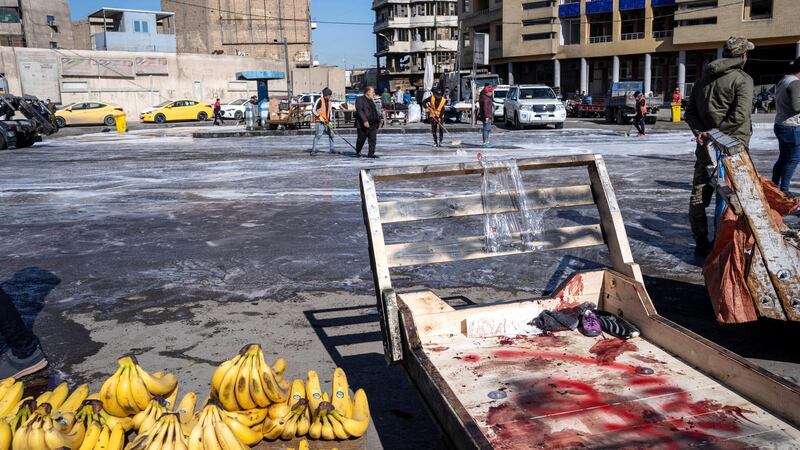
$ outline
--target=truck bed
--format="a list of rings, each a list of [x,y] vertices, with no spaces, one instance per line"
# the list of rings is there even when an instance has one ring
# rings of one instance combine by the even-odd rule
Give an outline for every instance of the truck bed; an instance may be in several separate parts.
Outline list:
[[[518,308],[529,301],[455,310],[430,291],[400,295],[403,327],[409,343],[403,363],[437,418],[449,434],[465,433],[463,440],[455,439],[458,447],[509,449],[544,448],[685,448],[693,446],[709,446],[713,448],[800,448],[800,431],[649,340],[645,336],[625,341],[608,336],[586,337],[576,330],[535,336],[468,338],[464,332],[464,320],[470,313],[500,308]],[[536,301],[545,309],[557,310],[601,297],[594,272],[575,279],[553,298]]]

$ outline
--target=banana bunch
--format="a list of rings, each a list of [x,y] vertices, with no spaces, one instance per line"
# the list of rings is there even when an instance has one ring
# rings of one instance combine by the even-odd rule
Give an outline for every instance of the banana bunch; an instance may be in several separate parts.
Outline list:
[[[22,382],[17,381],[13,378],[10,377],[0,381],[0,417],[4,417],[14,412],[18,406],[23,397],[23,393],[24,387]]]
[[[118,425],[126,432],[130,431],[134,428],[132,417],[126,417],[122,418],[113,416],[106,412],[103,408],[103,403],[98,399],[89,397],[81,405],[76,415],[78,420],[82,422],[87,430],[95,422],[112,430]]]
[[[57,412],[51,415],[52,409],[49,404],[45,403],[35,409],[31,417],[15,431],[12,440],[12,450],[55,450],[65,448],[78,449],[85,437],[85,428],[82,422],[77,419],[75,414]]]
[[[77,450],[122,450],[125,444],[125,431],[121,424],[116,424],[112,429],[107,425],[102,425],[98,422],[93,422],[87,430],[83,441],[81,445]]]
[[[195,418],[195,409],[197,401],[197,393],[190,391],[185,394],[175,409],[174,412],[179,415],[179,420],[186,435],[193,427],[193,422]]]
[[[0,420],[0,422],[8,423],[13,434],[16,430],[26,422],[37,408],[34,398],[27,398],[22,400],[21,400],[17,407],[16,411],[12,412],[11,414]],[[0,450],[3,450],[1,446],[0,445]]]
[[[148,404],[147,408],[133,416],[133,427],[139,434],[144,433],[157,423],[159,418],[167,411],[166,404],[166,400],[161,397],[154,397]]]
[[[235,415],[230,414],[221,407],[218,402],[212,400],[202,409],[198,416],[198,421],[189,436],[188,450],[216,450],[220,449],[231,450],[243,450],[260,442],[262,438],[261,433],[252,429],[245,423],[238,420]]]
[[[212,398],[219,400],[223,408],[228,411],[248,410],[267,407],[273,403],[281,403],[286,401],[288,395],[289,385],[282,379],[285,371],[285,360],[279,358],[272,367],[266,363],[260,345],[256,344],[247,344],[233,359],[223,362],[215,371],[211,379]]]
[[[134,440],[125,446],[125,450],[188,450],[188,444],[187,438],[182,429],[179,419],[178,414],[168,412],[163,414],[153,426],[145,432],[138,434]]]
[[[370,416],[367,398],[363,389],[357,389],[351,400],[349,386],[345,372],[340,368],[336,368],[332,377],[333,399],[328,396],[327,392],[322,392],[318,376],[315,371],[309,371],[306,384],[306,390],[309,401],[309,407],[313,414],[313,419],[308,434],[312,439],[339,440],[363,436],[369,426]]]
[[[296,436],[303,436],[308,433],[311,423],[311,419],[309,409],[309,402],[306,398],[306,391],[304,386],[302,380],[297,379],[292,382],[288,401],[271,405],[269,409],[269,416],[262,424],[262,433],[265,439],[270,440],[280,439],[289,440]]]
[[[112,376],[103,383],[100,392],[100,398],[106,411],[110,414],[117,417],[126,417],[134,415],[146,409],[151,399],[155,396],[160,396],[168,398],[176,396],[177,379],[173,374],[163,373],[150,374],[139,366],[134,356],[124,356],[118,360],[119,368]]]

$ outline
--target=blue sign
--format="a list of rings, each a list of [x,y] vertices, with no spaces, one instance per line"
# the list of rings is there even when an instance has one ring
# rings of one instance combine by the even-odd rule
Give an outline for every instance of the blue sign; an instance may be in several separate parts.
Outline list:
[[[586,3],[586,14],[608,13],[612,12],[613,6],[613,0],[593,0]]]
[[[559,17],[576,17],[580,16],[580,3],[571,3],[559,5]]]
[[[620,11],[643,9],[645,8],[645,0],[619,0],[619,7]]]

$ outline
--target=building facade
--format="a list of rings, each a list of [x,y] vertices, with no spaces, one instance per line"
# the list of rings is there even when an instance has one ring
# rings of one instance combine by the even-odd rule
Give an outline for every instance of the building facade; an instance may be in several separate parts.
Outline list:
[[[88,16],[89,49],[111,51],[159,52],[176,53],[176,40],[174,26],[173,13],[109,8],[102,8]],[[76,41],[80,40],[76,34],[80,31],[75,27]]]
[[[309,0],[265,0],[252,2],[237,0],[193,0],[192,2],[161,0],[162,11],[174,11],[178,53],[221,54],[260,57],[275,60],[282,60],[288,48],[288,60],[298,66],[311,65],[311,28]]]
[[[68,0],[6,0],[0,2],[0,46],[19,47],[52,48],[73,48],[73,42],[72,25]]]
[[[379,78],[383,85],[392,89],[422,86],[426,57],[430,53],[436,75],[452,70],[455,66],[458,49],[458,27],[457,0],[422,1],[418,0],[374,0],[372,8],[375,13],[375,21],[373,31],[376,36],[376,56],[380,74]]]
[[[470,39],[474,32],[489,32],[491,45],[490,58],[491,68],[509,83],[544,83],[560,88],[562,92],[586,92],[596,97],[604,96],[611,81],[643,81],[645,91],[660,97],[677,87],[685,94],[701,75],[704,65],[721,56],[721,46],[730,35],[743,35],[756,44],[746,68],[757,85],[770,85],[779,79],[787,62],[800,54],[800,4],[795,0],[471,0],[459,0],[459,9],[463,30],[462,64],[471,64],[472,49]]]

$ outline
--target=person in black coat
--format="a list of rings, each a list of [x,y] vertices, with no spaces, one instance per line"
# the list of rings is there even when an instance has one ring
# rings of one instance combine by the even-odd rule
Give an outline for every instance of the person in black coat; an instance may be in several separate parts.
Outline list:
[[[357,156],[361,156],[361,151],[364,145],[365,141],[368,141],[369,147],[367,158],[376,158],[375,152],[377,132],[381,122],[381,119],[374,101],[375,93],[375,88],[369,85],[365,90],[365,94],[356,100],[356,116],[355,123],[357,130],[356,152]]]

